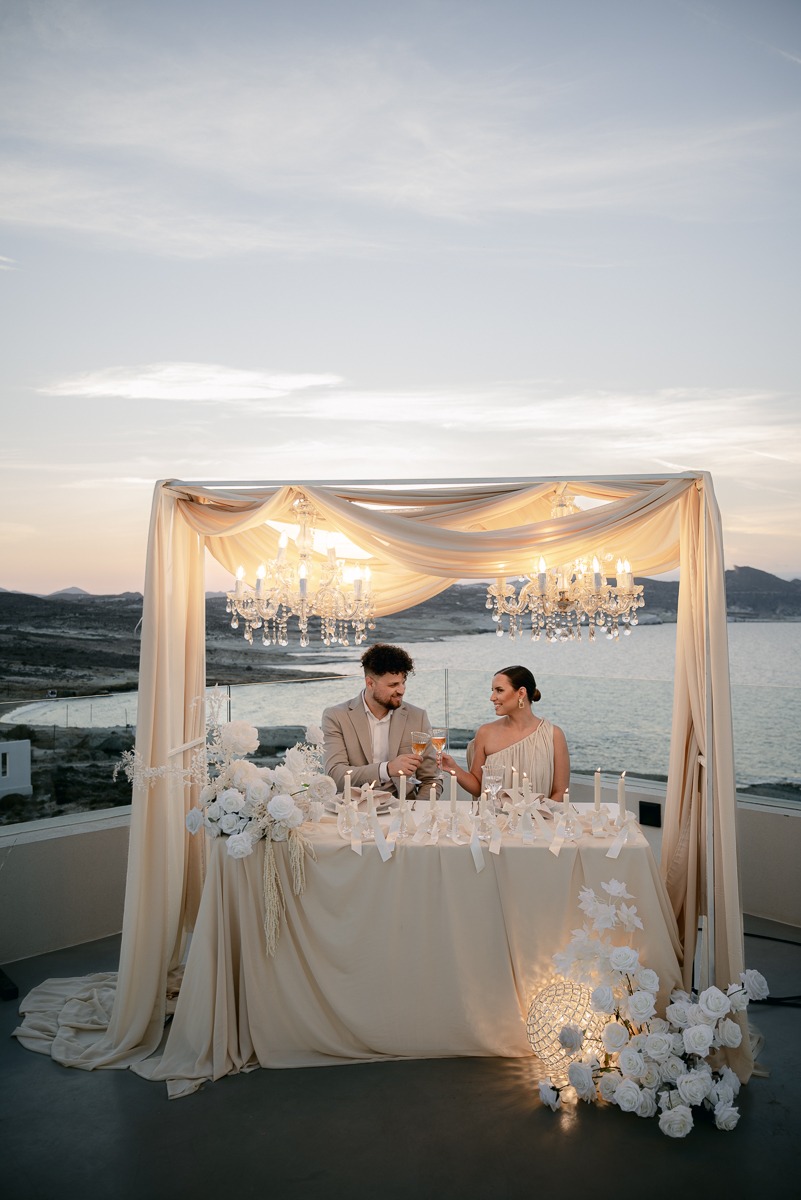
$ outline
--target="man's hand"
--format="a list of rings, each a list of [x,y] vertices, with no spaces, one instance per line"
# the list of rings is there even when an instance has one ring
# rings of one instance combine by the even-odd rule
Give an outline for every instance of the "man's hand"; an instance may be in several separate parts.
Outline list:
[[[422,762],[422,756],[414,753],[401,754],[387,763],[387,769],[391,778],[398,778],[401,772],[408,777],[416,774],[418,768]]]

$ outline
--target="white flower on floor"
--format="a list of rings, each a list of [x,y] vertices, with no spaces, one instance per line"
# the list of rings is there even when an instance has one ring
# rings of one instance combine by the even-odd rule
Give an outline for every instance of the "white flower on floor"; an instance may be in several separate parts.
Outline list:
[[[733,1103],[742,1085],[729,1065],[711,1065],[707,1055],[738,1048],[744,1032],[732,1015],[743,1012],[750,1000],[768,996],[768,985],[759,971],[745,971],[725,992],[711,985],[697,997],[680,988],[673,991],[663,1016],[656,1015],[660,987],[658,974],[641,963],[635,946],[614,943],[611,935],[618,931],[629,934],[642,926],[635,907],[624,902],[633,899],[618,880],[600,885],[610,901],[599,899],[591,888],[581,888],[578,905],[588,922],[573,932],[569,945],[553,957],[554,966],[568,979],[591,986],[589,1009],[594,1013],[608,1014],[610,1019],[590,1036],[574,1023],[561,1027],[559,1042],[567,1054],[583,1050],[583,1058],[567,1065],[568,1085],[539,1084],[542,1101],[556,1110],[566,1085],[582,1101],[600,1100],[616,1104],[620,1109],[649,1119],[659,1113],[659,1127],[667,1137],[684,1138],[694,1125],[693,1109],[701,1107],[713,1114],[716,1128],[726,1131],[735,1128],[740,1115]]]

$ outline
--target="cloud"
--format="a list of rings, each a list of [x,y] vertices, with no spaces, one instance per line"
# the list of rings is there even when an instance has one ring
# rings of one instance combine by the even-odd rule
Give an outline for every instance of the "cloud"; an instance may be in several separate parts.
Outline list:
[[[392,252],[412,236],[435,242],[436,234],[426,223],[483,224],[498,216],[589,212],[656,213],[693,219],[741,210],[764,188],[768,164],[786,157],[786,144],[798,134],[798,113],[650,125],[630,116],[595,114],[596,78],[562,80],[546,69],[526,79],[513,68],[476,70],[435,64],[396,44],[363,42],[314,50],[236,46],[237,54],[209,51],[173,53],[111,45],[107,54],[57,56],[51,52],[8,55],[0,97],[13,147],[0,173],[0,202],[6,223],[83,233],[195,259],[244,253],[291,255]],[[594,116],[577,122],[576,99]]]
[[[12,259],[4,256],[0,256],[0,270],[16,270],[16,262]]]
[[[278,400],[308,388],[329,388],[343,382],[339,375],[287,374],[229,368],[221,365],[186,362],[164,362],[135,367],[114,367],[92,372],[38,389],[39,394],[57,397],[74,397],[133,400],[150,400],[192,402],[214,402]]]

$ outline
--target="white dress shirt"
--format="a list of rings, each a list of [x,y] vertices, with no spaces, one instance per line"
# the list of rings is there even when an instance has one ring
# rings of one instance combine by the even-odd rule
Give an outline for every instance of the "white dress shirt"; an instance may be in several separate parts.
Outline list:
[[[371,737],[373,760],[379,763],[379,781],[387,784],[390,780],[388,769],[389,739],[390,722],[393,711],[387,712],[386,717],[378,719],[369,707],[363,692],[362,696],[365,710],[367,714]]]

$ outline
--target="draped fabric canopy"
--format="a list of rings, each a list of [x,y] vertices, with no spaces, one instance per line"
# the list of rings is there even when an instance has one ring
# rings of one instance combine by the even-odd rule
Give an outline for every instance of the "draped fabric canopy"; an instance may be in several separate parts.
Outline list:
[[[636,574],[653,574],[680,567],[680,580],[672,740],[661,866],[683,938],[685,982],[690,982],[699,912],[710,920],[709,960],[714,982],[723,988],[743,970],[742,929],[736,858],[734,773],[720,515],[707,472],[662,476],[504,481],[202,485],[169,480],[156,485],[151,518],[144,603],[136,749],[146,767],[181,761],[175,751],[203,735],[205,664],[204,549],[233,573],[241,563],[251,584],[258,564],[276,555],[279,532],[266,522],[297,524],[293,502],[304,497],[315,508],[315,528],[343,533],[369,557],[378,617],[408,608],[445,589],[455,580],[527,574],[541,553],[551,567],[600,548],[617,556],[623,548]],[[202,883],[202,840],[188,837],[183,819],[197,796],[167,774],[149,787],[135,785],[120,968],[111,1022],[103,1033],[65,1034],[53,1055],[83,1068],[126,1066],[155,1052],[163,1029],[169,973],[179,965],[196,912]],[[584,510],[555,519],[550,516],[556,490],[564,488],[589,502]],[[750,1051],[744,1046],[735,1065],[744,1079],[751,1073]]]

